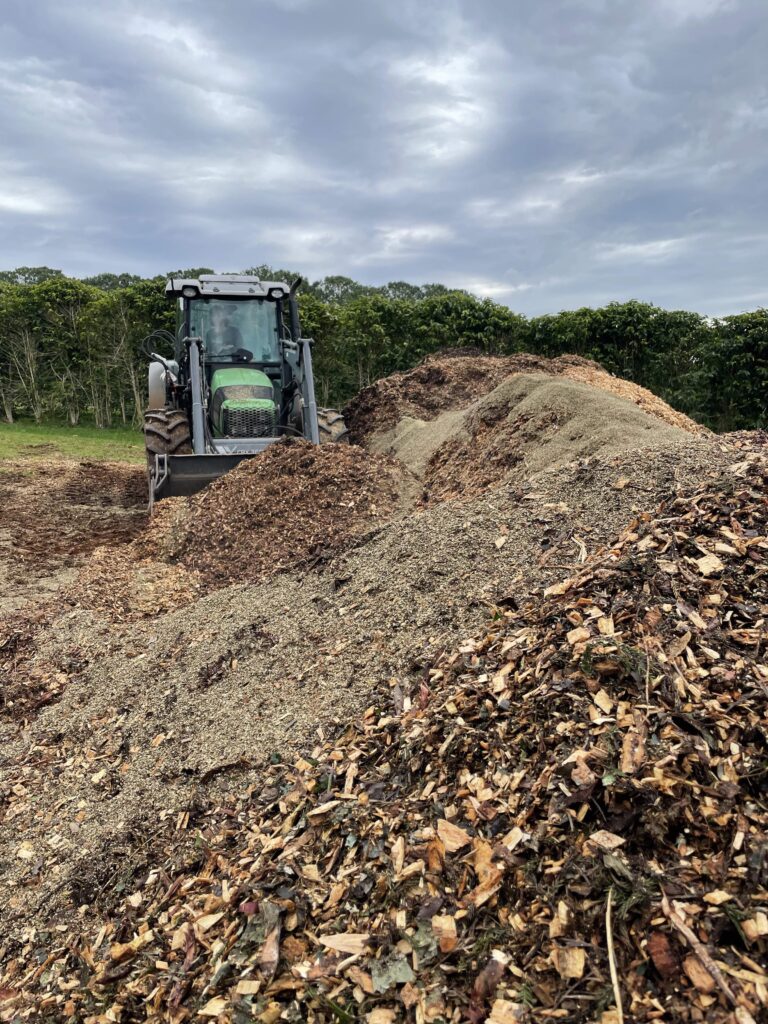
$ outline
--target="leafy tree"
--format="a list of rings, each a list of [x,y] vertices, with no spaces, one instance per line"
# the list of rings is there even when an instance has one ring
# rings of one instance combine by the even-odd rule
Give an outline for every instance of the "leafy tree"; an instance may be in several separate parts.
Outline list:
[[[212,268],[205,267],[196,268],[178,269],[167,273],[166,278],[179,278],[196,279],[203,275],[216,273]]]
[[[6,271],[0,271],[0,281],[11,284],[38,284],[53,278],[64,278],[63,272],[59,270],[46,267],[19,267],[14,270]]]
[[[402,281],[390,282],[379,289],[379,293],[388,299],[399,300],[417,301],[425,297],[424,287],[412,284]]]
[[[322,301],[337,305],[343,305],[370,293],[370,288],[344,276],[337,275],[324,278],[311,284],[311,291]]]
[[[110,273],[103,273],[82,279],[84,283],[105,291],[113,291],[131,286],[138,283],[142,280],[140,276],[127,273],[118,274]]]
[[[725,317],[714,322],[703,353],[701,374],[699,378],[704,417],[718,430],[748,429],[768,426],[768,310],[761,308],[754,312]]]
[[[290,285],[296,280],[303,276],[297,271],[273,268],[263,263],[262,265],[251,267],[237,273],[247,275],[253,275],[265,281],[284,281]]]
[[[304,335],[313,338],[317,395],[322,404],[341,405],[363,386],[394,371],[408,369],[426,355],[444,348],[469,347],[491,354],[526,350],[552,357],[569,353],[594,359],[610,371],[644,385],[680,409],[722,431],[768,425],[768,313],[765,309],[710,321],[693,312],[665,309],[635,301],[572,310],[526,320],[502,305],[436,284],[415,285],[398,280],[376,288],[342,276],[330,276],[303,286],[298,295]],[[156,328],[174,329],[174,310],[164,295],[165,276],[146,280],[135,275],[105,273],[76,281],[49,267],[22,267],[0,273],[0,414],[8,421],[21,414],[40,421],[50,415],[75,423],[85,415],[104,427],[115,420],[139,423],[145,402],[146,356],[142,349],[143,338]],[[297,272],[261,265],[247,270],[265,279],[296,280]],[[210,268],[191,268],[173,275],[196,277]]]
[[[18,405],[38,423],[42,422],[46,406],[46,392],[50,384],[50,375],[41,340],[41,310],[32,286],[0,290],[0,361],[7,376],[2,385],[5,418],[12,421],[14,405]]]

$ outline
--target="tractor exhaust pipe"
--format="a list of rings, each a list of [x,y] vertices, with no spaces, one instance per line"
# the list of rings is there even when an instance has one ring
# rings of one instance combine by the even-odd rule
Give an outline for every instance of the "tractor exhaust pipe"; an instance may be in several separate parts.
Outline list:
[[[293,341],[298,342],[301,334],[296,294],[304,279],[299,276],[292,284],[289,291],[289,312],[291,335]]]

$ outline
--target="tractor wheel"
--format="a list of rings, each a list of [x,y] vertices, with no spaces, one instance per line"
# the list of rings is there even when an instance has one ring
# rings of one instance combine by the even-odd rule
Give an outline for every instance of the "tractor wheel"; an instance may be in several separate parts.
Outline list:
[[[317,413],[320,444],[333,443],[350,444],[349,435],[342,414],[334,409],[318,408]]]
[[[154,456],[158,454],[188,454],[192,451],[189,421],[185,412],[179,409],[168,408],[164,409],[150,409],[145,413],[144,426],[145,446],[150,469],[154,463]]]

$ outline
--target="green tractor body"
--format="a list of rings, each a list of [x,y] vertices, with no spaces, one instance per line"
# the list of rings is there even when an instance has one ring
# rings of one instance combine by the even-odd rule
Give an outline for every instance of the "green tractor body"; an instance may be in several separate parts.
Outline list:
[[[211,417],[214,436],[219,437],[271,438],[277,435],[278,416],[274,386],[267,375],[258,369],[243,367],[216,370],[211,379]]]

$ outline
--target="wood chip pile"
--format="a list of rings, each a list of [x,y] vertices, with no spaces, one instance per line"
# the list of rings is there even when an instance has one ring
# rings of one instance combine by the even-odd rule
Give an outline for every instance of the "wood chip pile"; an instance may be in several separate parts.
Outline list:
[[[392,427],[405,416],[431,421],[444,412],[464,408],[491,391],[513,373],[546,373],[571,379],[596,387],[632,402],[651,415],[671,425],[695,434],[708,433],[706,429],[670,406],[645,388],[609,374],[598,363],[578,356],[566,355],[551,359],[524,353],[508,356],[490,356],[474,355],[451,357],[441,353],[424,358],[423,362],[410,371],[392,374],[363,389],[345,408],[344,414],[352,439],[361,444],[373,435]]]
[[[145,554],[159,555],[201,574],[208,587],[239,581],[255,581],[286,569],[319,564],[363,534],[372,531],[394,512],[399,500],[402,469],[391,460],[348,445],[313,446],[308,442],[289,439],[271,446],[256,458],[245,462],[188,501],[162,505],[142,547]]]
[[[393,678],[364,716],[291,765],[277,765],[262,785],[180,818],[152,852],[147,869],[112,904],[92,929],[75,926],[48,934],[31,929],[0,975],[0,1020],[113,1021],[249,1021],[482,1022],[758,1022],[768,1017],[768,740],[768,674],[764,654],[768,590],[768,460],[750,453],[722,479],[629,524],[611,549],[589,558],[575,574],[519,609],[510,598],[482,633],[436,661],[412,689]]]

